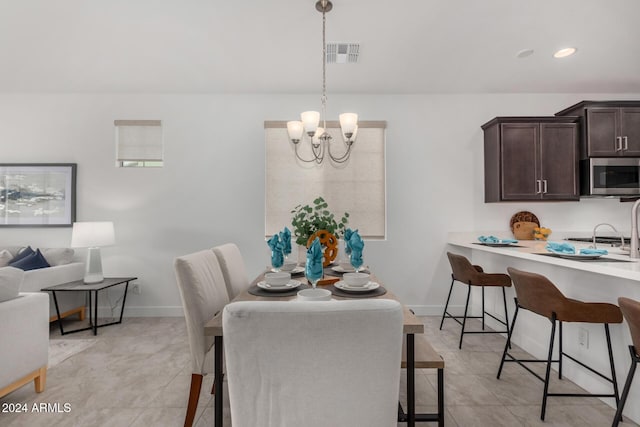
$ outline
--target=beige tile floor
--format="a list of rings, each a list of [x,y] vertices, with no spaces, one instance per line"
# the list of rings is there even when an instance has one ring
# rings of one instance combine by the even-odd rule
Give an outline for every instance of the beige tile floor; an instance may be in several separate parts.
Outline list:
[[[50,369],[45,392],[37,395],[30,384],[0,399],[0,403],[26,403],[30,409],[34,403],[71,403],[70,413],[40,413],[14,414],[0,413],[0,427],[74,426],[181,426],[184,418],[190,378],[190,360],[184,318],[127,318],[122,324],[100,329],[97,344]],[[446,361],[445,379],[446,427],[548,426],[576,427],[610,426],[614,410],[596,398],[553,398],[549,400],[546,423],[539,420],[542,384],[516,365],[507,364],[501,380],[495,378],[505,338],[496,335],[466,336],[462,351],[457,348],[459,326],[451,320],[446,321],[443,331],[438,330],[439,318],[425,316],[426,335]],[[436,410],[435,372],[418,370],[416,380],[416,402],[418,412],[432,412]],[[213,400],[210,394],[213,379],[209,375],[204,381],[195,423],[197,427],[213,425]],[[567,380],[559,381],[555,379],[552,388],[566,390],[581,390]],[[93,337],[89,331],[65,336],[70,339]],[[60,339],[59,330],[52,324],[51,339]],[[227,399],[224,425],[230,425]],[[405,400],[404,379],[401,388],[401,401]],[[627,421],[624,426],[637,425]],[[436,425],[431,422],[418,425]]]

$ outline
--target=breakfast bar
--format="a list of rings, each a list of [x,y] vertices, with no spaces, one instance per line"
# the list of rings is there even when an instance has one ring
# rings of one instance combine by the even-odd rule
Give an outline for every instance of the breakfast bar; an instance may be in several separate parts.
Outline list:
[[[607,302],[617,304],[617,297],[628,297],[636,300],[640,299],[640,260],[630,259],[627,252],[619,248],[602,246],[598,248],[608,250],[609,254],[593,259],[567,259],[550,254],[545,248],[547,241],[521,240],[512,246],[494,247],[479,244],[477,236],[488,233],[469,232],[449,233],[447,250],[467,256],[473,264],[478,264],[494,272],[505,272],[508,267],[544,275],[556,285],[566,297],[586,301]],[[583,361],[601,371],[608,371],[608,361],[605,356],[606,341],[599,327],[582,323],[568,323],[564,332],[565,350],[580,357]],[[512,336],[512,341],[537,358],[545,358],[550,327],[549,321],[524,312],[519,318],[517,326]],[[614,357],[618,379],[624,379],[630,365],[627,346],[631,344],[627,325],[611,325],[611,334]],[[600,378],[568,362],[563,368],[563,376],[590,392],[600,392],[609,386]],[[501,294],[487,295],[486,308],[497,317],[504,319]],[[513,301],[515,294],[513,289],[507,289],[508,309],[511,318],[515,309]],[[640,418],[640,408],[627,406],[629,417],[637,422]],[[481,309],[478,295],[472,294],[472,313],[479,313]],[[640,399],[640,384],[634,384],[630,393],[630,399]],[[487,324],[497,329],[500,324],[487,317]],[[577,243],[575,249],[587,248],[590,243]],[[613,399],[603,400],[614,407]]]

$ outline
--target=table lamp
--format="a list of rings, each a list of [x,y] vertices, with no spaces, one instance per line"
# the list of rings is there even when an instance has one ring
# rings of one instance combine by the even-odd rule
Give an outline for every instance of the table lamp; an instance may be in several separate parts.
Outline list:
[[[109,246],[115,244],[114,229],[112,222],[75,222],[73,225],[71,247],[78,248],[88,247],[85,276],[84,283],[98,283],[104,281],[101,258],[100,247]]]

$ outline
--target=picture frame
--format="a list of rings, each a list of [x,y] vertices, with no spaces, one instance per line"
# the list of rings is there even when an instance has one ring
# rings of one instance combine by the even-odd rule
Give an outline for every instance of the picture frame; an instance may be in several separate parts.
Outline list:
[[[76,218],[76,187],[77,163],[30,163],[4,164],[0,163],[0,227],[71,227]]]

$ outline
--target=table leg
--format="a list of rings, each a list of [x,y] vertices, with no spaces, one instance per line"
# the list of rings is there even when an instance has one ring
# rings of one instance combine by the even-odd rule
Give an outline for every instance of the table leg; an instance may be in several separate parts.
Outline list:
[[[93,312],[92,295],[91,291],[88,291],[89,297],[89,322],[90,324],[88,329],[92,329],[93,325]]]
[[[441,368],[437,370],[438,394],[438,427],[444,427],[444,369]]]
[[[121,324],[122,322],[125,305],[127,293],[128,293],[128,289],[129,281],[127,281],[125,285],[125,289],[122,303],[120,317],[118,322],[116,323]]]
[[[55,291],[51,291],[53,296],[55,308],[56,308],[56,312],[60,330],[62,336],[63,335],[66,334],[65,333],[63,329],[62,320],[60,316],[60,312],[58,303]]]
[[[214,409],[214,427],[223,427],[223,370],[222,366],[223,348],[223,343],[222,336],[215,336],[214,341],[214,380],[215,384]]]
[[[97,335],[98,321],[98,292],[96,289],[94,297],[95,300],[94,303],[94,323],[93,328],[94,336]]]
[[[407,379],[407,427],[415,427],[415,366],[414,343],[414,334],[407,334],[406,351],[407,363],[406,367]]]

